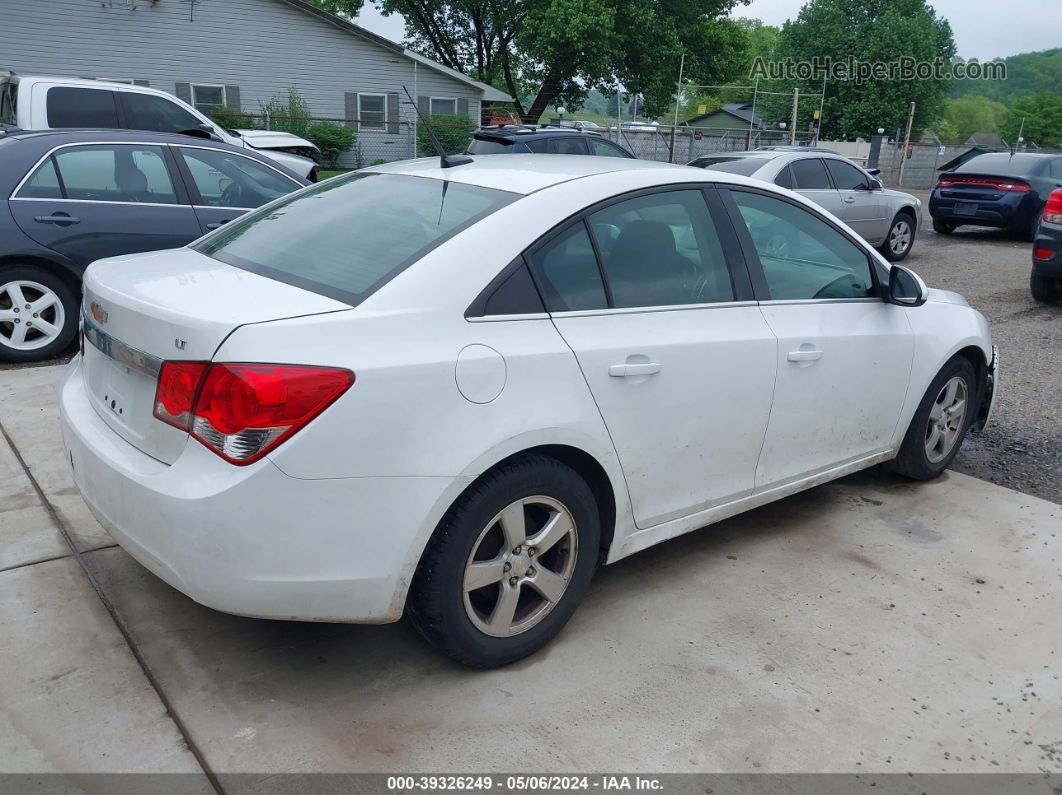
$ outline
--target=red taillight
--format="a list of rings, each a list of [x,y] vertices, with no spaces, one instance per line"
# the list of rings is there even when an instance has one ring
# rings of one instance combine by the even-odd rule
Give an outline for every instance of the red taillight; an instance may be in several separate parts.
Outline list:
[[[172,361],[163,363],[157,383],[154,407],[154,415],[159,419],[182,430],[187,431],[191,430],[192,412],[197,389],[208,364],[203,362]]]
[[[161,369],[156,394],[155,417],[190,433],[193,437],[231,463],[242,465],[259,459],[295,433],[333,402],[354,383],[354,373],[344,369],[310,366],[248,363],[165,362]]]
[[[1047,223],[1062,224],[1062,189],[1055,189],[1049,196],[1044,208],[1042,220]]]
[[[1013,179],[973,176],[962,176],[953,175],[940,177],[936,188],[944,188],[960,186],[973,187],[979,187],[1008,192],[1028,192],[1032,188],[1029,184],[1020,180]]]
[[[1051,259],[1055,253],[1053,250],[1045,248],[1038,248],[1034,250],[1034,259],[1045,261]]]

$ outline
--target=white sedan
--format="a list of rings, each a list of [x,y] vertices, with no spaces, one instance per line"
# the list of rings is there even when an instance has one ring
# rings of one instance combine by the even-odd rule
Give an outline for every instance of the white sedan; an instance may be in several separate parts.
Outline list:
[[[886,262],[850,229],[797,194],[732,174],[618,158],[516,155],[443,168],[435,158],[380,166],[306,188],[231,223],[187,248],[99,261],[85,275],[82,354],[69,365],[60,393],[63,433],[76,482],[89,506],[127,552],[164,580],[202,604],[244,616],[340,622],[391,622],[406,614],[427,639],[461,662],[488,668],[522,658],[547,643],[571,617],[598,566],[737,513],[886,460],[910,478],[931,479],[949,466],[968,430],[987,422],[994,392],[996,358],[985,319],[955,293],[928,289],[912,272]]]

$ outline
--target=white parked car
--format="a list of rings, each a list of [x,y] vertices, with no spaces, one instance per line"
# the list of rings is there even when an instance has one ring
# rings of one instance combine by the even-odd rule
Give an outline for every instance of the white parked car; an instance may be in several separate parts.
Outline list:
[[[165,92],[144,86],[100,80],[20,75],[0,71],[0,133],[5,125],[26,130],[40,130],[61,128],[106,129],[129,129],[168,133],[196,131],[232,145],[254,149],[310,181],[316,181],[316,161],[321,155],[314,143],[289,133],[259,130],[226,130],[190,105]]]
[[[98,261],[85,274],[83,353],[71,363],[59,391],[63,432],[76,483],[93,512],[130,554],[171,585],[207,606],[246,616],[341,622],[391,622],[406,614],[429,640],[465,664],[494,667],[531,654],[559,631],[582,600],[596,568],[688,531],[882,461],[919,480],[946,469],[969,429],[988,421],[998,365],[985,319],[956,294],[927,288],[913,272],[889,264],[845,226],[798,195],[732,174],[619,158],[512,155],[443,169],[436,159],[389,164],[333,179],[271,203],[182,249]],[[780,254],[765,244],[784,231],[794,246]]]
[[[921,221],[922,201],[911,194],[885,188],[875,174],[866,171],[839,154],[815,147],[793,147],[777,146],[746,152],[721,153],[699,157],[688,165],[749,176],[796,191],[840,218],[858,234],[873,245],[890,261],[899,262],[910,253]],[[785,240],[778,240],[775,245],[785,245]]]

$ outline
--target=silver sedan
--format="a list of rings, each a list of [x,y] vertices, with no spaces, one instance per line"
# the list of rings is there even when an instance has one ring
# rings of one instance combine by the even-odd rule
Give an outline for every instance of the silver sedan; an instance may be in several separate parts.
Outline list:
[[[877,248],[890,261],[901,261],[910,253],[921,216],[922,201],[909,194],[885,188],[878,178],[840,155],[823,151],[796,152],[776,150],[722,153],[697,158],[687,165],[744,175],[793,190],[822,207],[843,221],[854,231]]]

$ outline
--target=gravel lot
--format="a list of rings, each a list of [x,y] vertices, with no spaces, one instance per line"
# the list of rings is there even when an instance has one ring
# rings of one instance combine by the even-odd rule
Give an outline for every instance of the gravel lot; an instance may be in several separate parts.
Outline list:
[[[953,467],[958,471],[1062,504],[1062,306],[1044,306],[1032,301],[1028,286],[1032,244],[1011,235],[987,228],[965,227],[946,237],[932,231],[928,210],[924,210],[923,227],[905,264],[920,274],[930,286],[959,292],[988,318],[1001,358],[1001,390],[991,423],[980,436],[968,438]],[[913,192],[928,203],[928,192]],[[0,370],[14,367],[0,362]],[[54,364],[64,359],[57,359],[43,364]]]

